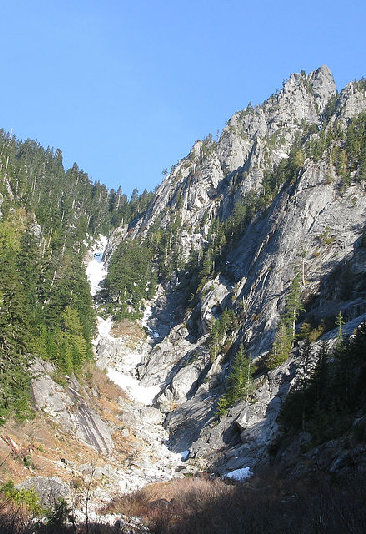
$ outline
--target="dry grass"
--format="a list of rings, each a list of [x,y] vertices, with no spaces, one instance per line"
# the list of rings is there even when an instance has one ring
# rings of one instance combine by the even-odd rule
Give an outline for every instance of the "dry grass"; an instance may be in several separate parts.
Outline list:
[[[27,511],[26,507],[19,504],[10,503],[5,500],[0,500],[0,532],[3,534],[13,533],[14,534],[22,533],[30,526],[32,517]]]
[[[102,466],[106,461],[101,457],[96,460],[96,453],[94,449],[77,440],[72,432],[67,431],[60,425],[56,424],[52,417],[38,410],[35,418],[31,421],[19,422],[11,420],[1,427],[0,440],[0,482],[10,480],[16,483],[20,482],[31,476],[58,476],[69,483],[73,476],[70,469],[66,469],[66,464],[59,461],[63,458],[73,465],[91,463]],[[83,400],[99,413],[103,420],[120,427],[121,423],[120,418],[123,408],[120,401],[124,396],[123,391],[107,378],[104,372],[90,364],[84,369],[85,382],[79,391]],[[124,463],[131,455],[134,445],[130,438],[122,438],[117,430],[114,435],[116,442],[115,459],[118,464]]]
[[[160,514],[166,511],[173,517],[179,517],[183,512],[185,506],[192,507],[193,505],[196,510],[202,508],[211,500],[216,498],[220,495],[232,493],[234,488],[217,479],[212,481],[207,478],[193,477],[192,478],[176,479],[170,482],[151,484],[133,493],[123,495],[115,498],[108,506],[108,512],[121,513],[127,516],[135,516],[142,517],[150,523],[152,519],[157,519]]]
[[[89,364],[85,367],[84,374],[86,383],[89,389],[89,397],[92,395],[96,395],[97,401],[94,405],[94,409],[97,409],[102,418],[108,422],[119,425],[120,424],[119,417],[122,411],[120,400],[127,400],[127,396],[123,390],[115,384],[106,376],[105,372],[95,366],[95,364]]]
[[[19,504],[10,503],[0,499],[0,533],[3,534],[110,534],[120,532],[125,532],[116,527],[102,524],[91,523],[87,526],[84,524],[70,525],[66,526],[58,524],[45,524],[35,518],[27,511],[25,507]]]
[[[93,363],[88,363],[85,367],[83,371],[83,376],[85,376],[89,387],[97,391],[98,396],[109,400],[115,402],[117,401],[119,397],[126,398],[125,393],[114,383],[106,376],[105,372],[100,369]]]
[[[143,328],[133,321],[126,319],[124,319],[119,322],[114,322],[110,334],[115,337],[128,337],[132,340],[136,342],[142,341],[146,338],[146,334]]]
[[[10,421],[1,429],[0,444],[0,482],[12,480],[16,483],[20,482],[32,476],[58,476],[69,482],[73,476],[70,470],[66,469],[66,463],[60,462],[61,458],[66,458],[68,464],[75,464],[96,463],[96,451],[75,439],[75,436],[56,425],[49,416],[39,413],[33,421],[19,423],[15,421]],[[16,449],[12,446],[9,438],[17,445]],[[103,464],[102,457],[96,464]]]
[[[222,481],[197,478],[175,480],[169,483],[152,485],[134,493],[116,498],[107,509],[118,513],[141,516],[154,534],[312,534],[342,534],[346,533],[360,534],[365,532],[366,516],[365,505],[366,491],[364,477],[360,476],[356,479],[336,483],[326,478],[297,482],[276,477],[277,473],[268,471],[264,479],[254,479],[248,483],[233,485]]]

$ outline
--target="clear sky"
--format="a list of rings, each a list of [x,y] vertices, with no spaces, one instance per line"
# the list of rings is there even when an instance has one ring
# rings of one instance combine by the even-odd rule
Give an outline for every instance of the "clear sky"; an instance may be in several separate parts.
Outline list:
[[[232,0],[7,0],[0,3],[0,127],[12,131],[17,137],[37,139],[42,145],[61,148],[67,169],[75,161],[94,180],[99,180],[111,188],[120,186],[127,195],[135,188],[152,190],[162,179],[161,172],[187,154],[195,140],[217,132],[234,112],[245,107],[249,102],[260,103],[282,85],[282,80],[294,72],[313,70],[326,63],[332,71],[339,89],[352,80],[366,75],[366,0],[310,0],[303,2],[294,0],[260,1]]]

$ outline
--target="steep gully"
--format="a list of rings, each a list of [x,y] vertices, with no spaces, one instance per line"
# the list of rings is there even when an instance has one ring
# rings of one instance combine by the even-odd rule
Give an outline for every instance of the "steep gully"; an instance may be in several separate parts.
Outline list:
[[[200,301],[191,315],[172,320],[179,292],[177,281],[154,301],[152,310],[147,310],[143,323],[148,337],[133,341],[108,320],[99,319],[99,335],[96,341],[97,363],[136,400],[127,407],[130,416],[140,418],[136,425],[143,430],[142,413],[155,418],[161,441],[168,439],[162,425],[164,412],[171,436],[170,442],[176,453],[190,448],[191,455],[187,462],[173,461],[174,468],[212,469],[221,475],[236,469],[256,469],[259,464],[267,462],[270,448],[278,433],[277,419],[281,406],[303,363],[300,349],[295,347],[290,358],[279,367],[257,379],[252,403],[243,411],[243,403],[236,404],[218,423],[214,416],[214,401],[221,395],[228,362],[220,352],[213,362],[206,343],[211,323],[231,300],[230,308],[242,318],[234,343],[243,343],[254,360],[270,350],[290,286],[298,266],[302,265],[304,298],[308,300],[308,317],[320,324],[324,317],[336,315],[340,310],[347,321],[345,328],[355,328],[365,318],[364,286],[345,292],[342,285],[348,275],[346,265],[354,278],[364,276],[366,258],[363,243],[365,216],[365,189],[357,179],[346,187],[325,154],[319,162],[307,157],[296,177],[282,186],[264,216],[254,218],[236,244],[226,255],[227,275],[208,280],[201,292]],[[131,236],[143,236],[158,217],[163,229],[170,228],[174,221],[169,218],[180,209],[182,228],[177,237],[180,251],[199,250],[209,231],[209,221],[219,216],[219,205],[225,219],[238,199],[261,189],[265,173],[289,155],[296,135],[308,137],[307,126],[325,127],[321,114],[330,98],[337,93],[329,68],[324,66],[307,76],[300,74],[292,75],[282,90],[256,109],[248,109],[233,116],[217,143],[197,142],[188,158],[184,158],[159,187],[153,204],[132,230]],[[344,129],[348,120],[366,109],[365,95],[358,85],[351,83],[340,93],[332,120]],[[89,267],[89,277],[93,278],[93,292],[105,274],[105,267],[96,260]],[[126,236],[126,229],[121,227],[111,236],[106,255]],[[325,332],[318,342],[336,339],[337,331]],[[93,251],[100,261],[106,241]],[[314,132],[310,137],[316,142],[320,134]],[[314,343],[314,361],[319,347]],[[152,445],[152,436],[145,436]]]
[[[149,482],[167,480],[196,470],[186,462],[189,457],[189,451],[171,452],[167,445],[169,437],[167,430],[163,426],[164,416],[162,412],[153,406],[154,399],[158,396],[161,391],[163,384],[153,385],[142,385],[137,372],[137,368],[142,361],[147,356],[159,334],[148,326],[152,308],[148,306],[141,322],[141,326],[147,334],[146,339],[132,342],[130,337],[113,331],[113,326],[111,317],[104,318],[97,314],[97,336],[94,341],[97,366],[104,370],[110,380],[120,387],[130,400],[129,409],[139,422],[141,431],[153,450],[155,461],[147,470],[145,465],[135,467],[131,473],[125,473],[124,484],[120,486],[123,491],[130,491],[142,486]],[[107,263],[104,256],[108,241],[105,236],[100,236],[90,252],[91,258],[86,267],[86,272],[91,288],[91,295],[95,298],[100,290],[100,285],[107,275]],[[242,480],[252,475],[248,466],[225,474],[229,478]],[[152,426],[146,429],[146,416]]]

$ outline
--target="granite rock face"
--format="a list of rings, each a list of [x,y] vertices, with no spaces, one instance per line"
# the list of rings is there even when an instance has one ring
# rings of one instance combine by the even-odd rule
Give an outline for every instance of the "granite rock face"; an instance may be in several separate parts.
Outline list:
[[[54,506],[60,498],[68,498],[70,493],[70,489],[68,485],[62,481],[59,477],[32,477],[23,482],[18,485],[18,488],[23,489],[29,489],[33,488],[36,492],[43,506],[48,507]]]
[[[99,503],[109,500],[114,492],[135,490],[150,482],[161,481],[202,469],[221,475],[245,467],[255,468],[267,462],[281,432],[278,416],[287,394],[305,368],[301,342],[297,343],[289,358],[276,369],[259,375],[254,382],[254,391],[248,398],[236,403],[219,420],[216,414],[218,401],[225,391],[228,376],[237,350],[243,344],[255,363],[270,352],[292,282],[297,274],[301,275],[302,300],[306,309],[300,320],[318,323],[341,312],[345,322],[342,333],[348,337],[366,317],[366,193],[361,169],[352,169],[348,176],[339,174],[339,156],[343,142],[340,137],[315,157],[308,156],[306,143],[321,146],[322,137],[329,138],[333,126],[344,132],[352,118],[366,110],[365,83],[352,82],[338,94],[330,70],[324,65],[310,74],[292,74],[283,87],[258,107],[249,106],[231,117],[217,140],[210,137],[196,142],[188,156],[181,160],[157,189],[154,200],[145,214],[128,227],[124,225],[114,231],[103,254],[106,263],[122,240],[145,238],[156,223],[162,232],[173,226],[182,270],[188,269],[186,261],[194,251],[200,260],[215,231],[215,224],[227,221],[241,202],[264,194],[273,173],[285,162],[297,157],[297,163],[265,204],[259,207],[236,240],[222,247],[221,256],[201,283],[193,299],[187,299],[180,272],[170,273],[147,308],[136,339],[130,324],[130,334],[114,334],[110,318],[99,318],[99,335],[95,342],[97,365],[111,375],[124,391],[118,390],[112,408],[107,398],[103,411],[96,400],[96,393],[74,377],[68,377],[65,386],[56,382],[54,366],[36,360],[32,370],[32,391],[37,408],[51,418],[53,422],[97,454],[99,461],[93,476],[97,482],[94,497]],[[365,448],[359,444],[350,452],[345,442],[326,443],[299,456],[312,437],[303,431],[280,453],[292,474],[303,476],[313,462],[331,472],[346,471],[355,462],[362,464]],[[32,481],[42,495],[66,495],[68,486],[55,477],[34,477]],[[225,310],[233,312],[235,325],[223,333],[217,348],[213,350],[212,329]],[[332,347],[338,331],[328,329],[312,347],[310,364],[315,365],[322,340]],[[64,470],[87,476],[91,466],[83,459],[81,466],[64,458],[60,460]],[[365,414],[360,414],[353,422],[359,433],[365,429]],[[121,442],[128,448],[118,457]]]
[[[191,247],[198,248],[207,237],[208,222],[217,215],[222,198],[227,196],[229,183],[235,173],[242,183],[235,196],[260,190],[265,170],[270,169],[288,155],[296,135],[305,130],[308,125],[319,125],[321,121],[321,114],[330,98],[336,94],[335,82],[327,66],[323,66],[307,76],[303,74],[293,74],[283,85],[283,89],[271,97],[260,106],[254,108],[250,106],[232,116],[223,130],[219,139],[215,142],[210,136],[202,141],[197,141],[188,156],[179,162],[157,190],[155,199],[150,209],[132,230],[135,234],[147,231],[156,219],[160,219],[168,226],[170,222],[171,210],[181,206],[180,214],[183,226],[187,229],[181,233],[182,251],[189,251]],[[224,203],[224,211],[231,208]]]
[[[86,393],[74,377],[68,379],[68,386],[64,387],[55,382],[51,377],[55,372],[55,368],[50,364],[46,362],[36,361],[33,367],[32,391],[36,406],[39,409],[50,415],[61,427],[75,434],[75,437],[90,446],[100,453],[106,454],[112,451],[114,447],[112,436],[113,430],[100,416],[92,407],[94,402]]]
[[[167,414],[165,424],[170,433],[170,446],[175,450],[190,449],[190,462],[200,467],[210,466],[219,472],[246,466],[254,467],[268,459],[268,451],[278,432],[277,417],[283,401],[301,365],[296,349],[290,360],[256,384],[255,402],[249,406],[239,403],[217,424],[215,417],[216,402],[223,392],[230,362],[239,344],[244,342],[254,360],[270,351],[292,281],[297,273],[301,272],[303,301],[307,303],[307,315],[317,321],[326,316],[336,315],[341,309],[344,319],[354,328],[362,321],[366,310],[366,296],[361,282],[352,290],[346,289],[348,272],[359,282],[366,272],[366,256],[363,244],[366,209],[366,197],[363,183],[354,179],[345,187],[337,173],[337,166],[324,154],[316,160],[305,157],[302,142],[319,139],[319,131],[326,123],[329,130],[336,122],[344,130],[351,118],[366,110],[366,96],[361,83],[352,82],[337,96],[333,78],[328,68],[323,66],[309,74],[294,74],[283,84],[283,88],[260,106],[236,113],[228,122],[217,141],[210,138],[195,143],[190,154],[179,163],[161,185],[149,210],[130,232],[130,237],[143,236],[157,219],[167,229],[178,212],[182,224],[177,234],[183,261],[191,249],[198,250],[208,242],[210,225],[215,218],[227,219],[236,203],[247,195],[262,192],[264,176],[289,156],[296,140],[302,161],[294,176],[282,186],[268,208],[257,213],[233,247],[225,249],[224,270],[206,283],[193,310],[186,310],[183,319],[174,317],[162,337],[153,340],[152,347],[145,355],[138,372],[143,383],[159,385],[161,392],[156,398],[156,405]],[[210,355],[210,329],[225,308],[233,310],[240,319],[231,339],[232,352]],[[151,305],[161,311],[167,302],[180,302],[179,287],[171,282],[164,295],[159,294]],[[153,314],[150,319],[159,332],[159,319]],[[324,339],[329,340],[337,334],[326,333]]]
[[[301,273],[302,298],[306,305],[306,312],[315,322],[341,311],[347,323],[344,328],[350,334],[366,317],[366,293],[362,281],[366,272],[366,250],[364,246],[366,195],[362,181],[350,178],[346,187],[337,173],[337,166],[325,153],[316,159],[306,156],[304,143],[319,140],[321,128],[336,125],[345,130],[350,119],[366,109],[366,98],[362,84],[350,83],[338,96],[330,70],[324,66],[309,74],[295,74],[283,83],[283,88],[259,106],[250,106],[232,116],[216,141],[209,137],[195,143],[189,155],[178,163],[160,186],[148,211],[128,228],[122,225],[111,236],[104,255],[107,262],[120,242],[127,239],[144,238],[156,222],[165,231],[173,224],[182,266],[192,251],[201,254],[210,241],[215,221],[227,221],[242,200],[264,193],[270,174],[298,151],[300,163],[264,208],[259,209],[233,244],[222,249],[221,269],[203,281],[194,301],[188,304],[180,280],[180,273],[173,272],[148,305],[143,324],[146,336],[137,341],[105,331],[96,341],[97,364],[104,370],[113,369],[122,381],[143,392],[154,390],[154,397],[143,403],[127,396],[117,423],[106,423],[93,408],[93,400],[73,377],[64,388],[52,379],[53,369],[47,364],[37,363],[34,369],[33,392],[38,408],[50,415],[62,426],[103,455],[114,455],[114,434],[139,444],[134,455],[121,469],[107,463],[98,475],[115,479],[123,491],[135,490],[148,482],[168,479],[185,470],[209,469],[218,474],[244,467],[253,469],[269,460],[270,450],[279,434],[278,415],[288,392],[302,368],[301,344],[296,347],[288,360],[276,369],[258,377],[251,398],[235,404],[219,421],[216,416],[217,403],[225,389],[233,358],[242,342],[254,361],[263,357],[271,348],[290,287],[296,273]],[[236,318],[235,328],[223,334],[220,346],[212,351],[211,329],[225,309],[233,311]],[[294,458],[309,437],[304,433],[283,454],[290,459]],[[334,447],[329,470],[350,461],[341,449]],[[324,333],[323,340],[332,345],[337,332]],[[311,354],[315,363],[320,344],[315,343]],[[354,281],[354,287],[347,286],[347,277]],[[181,452],[186,460],[181,466]]]

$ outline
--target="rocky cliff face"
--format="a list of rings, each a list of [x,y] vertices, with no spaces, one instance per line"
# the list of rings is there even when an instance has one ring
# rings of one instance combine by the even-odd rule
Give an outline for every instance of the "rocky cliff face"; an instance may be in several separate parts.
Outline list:
[[[276,457],[285,462],[290,473],[301,476],[315,466],[331,472],[350,469],[353,464],[365,469],[365,413],[359,409],[350,424],[362,437],[349,448],[350,435],[314,445],[310,431],[297,432],[279,446],[283,432],[278,414],[300,378],[315,369],[324,343],[330,348],[339,343],[340,331],[336,326],[336,316],[341,316],[341,334],[349,338],[366,318],[366,195],[365,188],[366,166],[366,81],[352,82],[338,95],[329,69],[324,66],[309,74],[293,74],[283,85],[283,89],[255,108],[250,106],[233,115],[216,141],[209,137],[195,143],[189,155],[177,164],[158,189],[150,207],[141,218],[114,231],[105,248],[90,251],[89,266],[103,255],[107,265],[120,241],[142,240],[155,244],[166,239],[163,261],[157,252],[153,262],[159,282],[156,294],[147,304],[142,322],[98,317],[98,336],[94,342],[97,367],[91,366],[84,377],[60,379],[53,365],[37,360],[33,367],[32,390],[37,412],[35,422],[20,425],[9,423],[3,429],[0,446],[3,456],[12,457],[7,468],[17,482],[33,476],[32,482],[41,492],[67,495],[79,488],[80,507],[87,488],[92,487],[94,503],[101,504],[117,491],[130,491],[153,481],[163,480],[204,469],[221,475],[246,466],[252,470]],[[251,392],[234,400],[219,418],[217,414],[219,401],[228,389],[228,380],[238,351],[243,344],[256,369]],[[298,280],[298,312],[292,317],[297,336],[285,357],[273,366],[267,364],[286,314],[294,280]],[[103,296],[97,286],[107,272],[100,266],[90,274],[98,312],[103,306]],[[310,349],[305,350],[304,332],[309,334]]]
[[[215,415],[217,400],[225,390],[225,381],[234,353],[242,342],[256,362],[270,351],[295,273],[301,273],[301,298],[305,308],[298,323],[334,324],[334,318],[340,310],[345,321],[355,328],[366,316],[365,290],[362,280],[366,271],[364,241],[366,198],[358,164],[345,171],[339,162],[345,145],[344,137],[351,120],[366,109],[365,87],[362,82],[350,83],[338,96],[330,70],[324,66],[309,74],[294,74],[283,84],[283,89],[256,108],[249,107],[231,117],[217,142],[210,138],[196,142],[189,155],[180,162],[161,185],[149,210],[130,230],[131,238],[143,238],[158,220],[160,227],[167,228],[180,216],[176,237],[183,261],[192,249],[203,250],[210,245],[212,222],[228,220],[238,202],[245,202],[249,195],[265,196],[269,176],[273,176],[285,161],[293,162],[271,200],[260,207],[240,236],[221,251],[220,268],[214,268],[194,302],[194,309],[185,309],[181,288],[173,276],[165,291],[151,303],[153,312],[148,323],[158,334],[138,370],[142,384],[160,386],[155,403],[166,415],[172,450],[190,450],[192,464],[222,471],[245,466],[253,467],[268,460],[268,451],[278,432],[277,415],[301,364],[296,347],[291,358],[277,369],[256,378],[254,396],[251,403],[238,402],[218,424]],[[222,344],[214,356],[210,347],[210,331],[225,309],[234,311],[237,321],[234,331],[226,333]],[[337,335],[328,327],[322,328],[328,340]]]
[[[325,65],[307,76],[303,74],[294,74],[284,83],[282,91],[272,96],[260,106],[253,108],[249,106],[244,110],[234,114],[228,121],[218,140],[214,141],[211,136],[202,141],[197,141],[188,156],[179,162],[157,190],[155,199],[151,207],[135,228],[135,232],[145,232],[160,217],[164,225],[169,225],[172,219],[171,211],[179,210],[184,231],[180,235],[183,247],[198,246],[207,236],[207,221],[216,216],[220,210],[225,214],[229,213],[232,202],[240,196],[252,190],[257,191],[262,187],[263,174],[288,156],[295,137],[303,132],[308,125],[320,125],[321,115],[328,101],[337,92],[332,75]],[[234,187],[239,181],[239,187]]]

